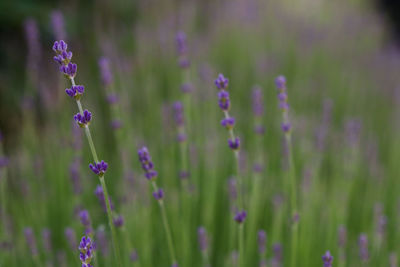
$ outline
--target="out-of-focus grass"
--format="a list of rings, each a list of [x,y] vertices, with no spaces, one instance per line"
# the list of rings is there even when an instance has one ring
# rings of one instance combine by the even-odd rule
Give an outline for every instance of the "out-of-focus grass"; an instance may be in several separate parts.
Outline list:
[[[110,163],[107,181],[116,210],[126,218],[126,233],[119,233],[124,260],[128,259],[131,249],[136,247],[139,257],[138,266],[168,266],[167,246],[158,209],[136,159],[136,148],[144,143],[148,146],[159,174],[159,182],[166,192],[165,201],[181,266],[200,266],[201,257],[197,243],[196,228],[202,225],[207,229],[210,239],[211,266],[230,266],[230,256],[237,244],[226,182],[234,172],[234,161],[226,143],[226,132],[219,125],[222,115],[218,107],[213,80],[220,71],[230,78],[231,112],[238,122],[235,130],[242,139],[243,164],[241,172],[246,184],[245,194],[249,202],[255,177],[252,167],[260,152],[266,168],[261,177],[263,189],[257,212],[259,219],[250,230],[251,212],[245,225],[246,245],[246,266],[256,266],[259,261],[254,230],[265,229],[268,236],[267,257],[272,258],[271,242],[280,242],[283,246],[284,264],[288,267],[290,260],[290,219],[286,210],[287,195],[282,206],[284,216],[278,232],[274,223],[278,213],[273,204],[274,196],[285,192],[283,187],[285,175],[279,112],[273,80],[280,73],[287,77],[291,120],[293,124],[293,149],[300,209],[298,266],[321,266],[321,255],[329,249],[339,263],[337,231],[340,224],[347,227],[346,266],[360,266],[357,242],[360,232],[366,232],[370,241],[370,266],[387,266],[390,252],[398,253],[398,168],[399,153],[396,88],[399,54],[384,42],[385,33],[381,19],[366,7],[355,1],[319,1],[301,1],[302,6],[293,1],[243,1],[160,4],[144,2],[126,6],[121,0],[114,4],[103,3],[94,9],[79,3],[61,9],[66,19],[69,44],[78,67],[77,83],[85,85],[84,104],[95,115],[91,125],[100,157]],[[95,228],[106,225],[107,219],[93,192],[98,182],[87,167],[91,157],[85,139],[82,153],[71,148],[72,134],[72,115],[77,112],[74,103],[62,94],[46,106],[38,88],[23,81],[25,70],[4,70],[0,78],[8,83],[2,93],[15,105],[25,93],[31,91],[36,103],[31,109],[15,110],[17,126],[2,115],[2,125],[6,125],[5,152],[10,159],[5,182],[6,209],[1,230],[2,240],[10,241],[13,249],[1,249],[0,266],[35,266],[23,236],[23,228],[29,226],[34,229],[40,252],[39,263],[70,266],[79,265],[77,251],[69,248],[63,232],[66,227],[74,227],[79,238],[84,230],[74,212],[75,207],[88,208]],[[183,213],[179,196],[179,147],[175,140],[175,127],[168,107],[183,96],[180,91],[181,75],[174,48],[174,37],[179,28],[188,32],[191,62],[190,77],[195,86],[190,107],[185,107],[188,135],[192,191],[189,202],[190,213]],[[104,55],[110,59],[114,76],[113,88],[120,96],[120,117],[124,125],[117,133],[108,126],[114,114],[105,100],[106,94],[100,80],[97,59]],[[48,90],[62,90],[68,83],[58,81],[57,67],[52,61],[50,28],[40,19],[43,56],[41,60],[41,79]],[[262,87],[266,112],[263,121],[266,127],[266,135],[259,139],[255,136],[251,103],[251,89],[256,83]],[[334,106],[324,151],[318,151],[315,146],[315,132],[322,119],[323,102],[329,98]],[[82,195],[73,195],[68,166],[77,154],[81,156]],[[382,203],[388,222],[382,246],[378,248],[374,210],[375,203]],[[362,122],[360,141],[351,145],[345,132],[346,122],[354,118]],[[53,252],[43,252],[40,233],[45,226],[52,230]],[[114,266],[110,248],[109,256],[98,253],[95,266]],[[133,181],[126,180],[127,170],[133,173]],[[309,173],[310,185],[305,187],[305,173]],[[13,112],[3,99],[6,114]],[[37,12],[46,16],[49,10],[44,9]],[[67,258],[57,263],[62,252]],[[189,244],[184,243],[184,235],[189,236]],[[206,16],[201,10],[210,11]]]

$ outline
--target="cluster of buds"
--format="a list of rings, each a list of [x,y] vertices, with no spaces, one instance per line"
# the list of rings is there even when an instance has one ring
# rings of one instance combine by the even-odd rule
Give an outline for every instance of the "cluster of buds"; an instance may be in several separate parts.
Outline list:
[[[237,211],[234,217],[234,220],[238,223],[240,224],[244,222],[247,216],[247,212],[244,210],[240,211]]]
[[[227,90],[229,82],[230,81],[226,78],[225,78],[223,74],[219,74],[216,80],[215,79],[215,84],[218,90],[219,90],[218,95],[218,102],[219,106],[224,113],[225,117],[225,118],[221,120],[221,125],[226,128],[230,133],[231,137],[232,138],[228,139],[228,143],[229,147],[233,150],[238,150],[240,147],[240,140],[238,137],[234,137],[233,133],[233,129],[235,124],[235,119],[234,117],[230,117],[229,113],[230,105],[229,93]]]
[[[67,44],[62,40],[58,41],[56,41],[53,46],[53,51],[57,54],[53,58],[56,62],[60,64],[60,70],[67,78],[72,79],[75,77],[77,70],[77,65],[71,62],[72,56],[72,52],[68,51],[67,50]]]
[[[177,52],[179,57],[178,61],[179,65],[182,69],[185,69],[189,67],[190,66],[190,62],[188,58],[188,49],[187,45],[186,34],[183,32],[181,31],[177,33],[176,38],[176,44]]]
[[[291,125],[289,121],[288,114],[289,108],[287,92],[286,83],[286,78],[283,76],[278,76],[275,80],[275,82],[278,92],[279,107],[282,111],[283,115],[282,129],[284,133],[289,133],[291,129]]]
[[[333,260],[333,256],[331,255],[330,251],[326,251],[326,253],[322,256],[323,264],[324,262],[324,267],[332,267]]]
[[[94,247],[91,239],[89,238],[91,237],[83,236],[80,242],[79,247],[80,255],[80,259],[82,263],[82,267],[93,267],[90,263],[93,258],[94,252]]]
[[[90,169],[97,175],[100,176],[104,176],[105,172],[107,171],[108,165],[103,159],[102,161],[101,161],[97,163],[96,162],[93,164],[89,164]]]
[[[82,128],[88,126],[92,118],[92,113],[87,110],[83,110],[85,111],[81,114],[82,113],[76,113],[78,114],[74,115],[74,119],[78,125]]]
[[[138,152],[139,160],[145,173],[146,178],[149,180],[155,179],[157,176],[157,171],[154,170],[154,165],[152,161],[151,157],[148,151],[147,147],[142,147],[142,148],[138,150]]]

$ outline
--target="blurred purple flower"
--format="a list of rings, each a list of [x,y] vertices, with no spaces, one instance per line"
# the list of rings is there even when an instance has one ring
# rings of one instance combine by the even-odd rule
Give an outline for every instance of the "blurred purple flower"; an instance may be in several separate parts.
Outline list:
[[[38,250],[36,240],[32,228],[28,227],[24,229],[24,233],[26,242],[29,248],[31,253],[33,256],[37,256],[38,254]]]
[[[163,189],[159,188],[158,190],[152,193],[154,198],[157,200],[162,200],[164,197],[164,193]]]
[[[154,169],[154,165],[151,159],[151,157],[148,151],[147,147],[142,147],[142,148],[138,150],[138,152],[139,160],[145,173],[146,178],[150,180],[153,179],[155,179],[157,177],[157,173]]]
[[[104,57],[101,57],[98,62],[98,63],[100,70],[102,81],[105,87],[108,87],[113,81],[113,76],[110,68],[110,64],[108,59]]]
[[[204,252],[205,251],[206,251],[208,246],[208,242],[207,233],[204,227],[199,227],[197,231],[199,247],[200,247],[200,251]]]
[[[89,164],[89,168],[97,175],[100,176],[104,176],[108,168],[108,164],[103,160],[99,161],[101,162],[96,163],[96,162],[93,164]]]
[[[326,251],[326,253],[322,256],[323,264],[324,262],[324,267],[332,267],[333,258],[331,254],[330,255],[330,251]]]
[[[66,37],[65,29],[64,20],[63,14],[59,10],[55,10],[53,11],[52,11],[50,16],[51,18],[51,24],[53,31],[53,33],[56,39],[59,40],[65,39]]]
[[[214,82],[218,89],[223,90],[227,88],[229,83],[229,79],[225,78],[223,74],[220,73],[215,81],[216,82]]]

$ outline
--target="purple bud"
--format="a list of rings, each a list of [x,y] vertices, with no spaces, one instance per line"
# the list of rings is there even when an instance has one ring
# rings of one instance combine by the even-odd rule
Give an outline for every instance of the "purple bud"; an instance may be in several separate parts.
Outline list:
[[[85,227],[85,231],[88,235],[92,233],[91,222],[89,214],[90,213],[86,210],[82,210],[79,212],[79,216],[81,224]]]
[[[105,213],[106,211],[107,213],[107,209],[104,194],[103,189],[101,185],[98,185],[95,190],[95,194],[97,197]],[[110,209],[113,210],[114,210],[114,206],[111,200],[111,198],[109,198]]]
[[[220,107],[223,111],[228,111],[230,108],[230,104],[229,93],[227,91],[223,90],[220,90],[218,94],[218,103]]]
[[[122,123],[119,119],[113,119],[110,123],[110,125],[113,130],[117,130],[121,128],[122,128],[123,124]]]
[[[226,78],[225,78],[223,74],[219,74],[216,80],[215,81],[215,85],[216,85],[218,89],[222,90],[227,88],[228,86],[229,80]]]
[[[265,252],[266,248],[266,232],[264,230],[260,230],[258,233],[257,238],[258,236],[258,243],[259,253],[261,254]]]
[[[192,84],[190,83],[185,83],[181,85],[181,91],[184,93],[189,93],[193,91],[194,89]]]
[[[60,68],[60,70],[67,78],[72,79],[75,77],[77,70],[77,65],[73,63],[69,62],[68,65],[62,65]]]
[[[338,245],[340,248],[344,248],[346,246],[347,238],[347,232],[346,228],[342,225],[338,228]]]
[[[228,143],[229,147],[233,150],[239,150],[240,146],[240,140],[237,136],[235,139],[236,140],[228,139]]]
[[[262,93],[261,88],[257,86],[253,90],[252,96],[253,112],[256,117],[260,117],[263,115],[264,111],[263,101],[262,97]]]
[[[278,243],[275,243],[273,246],[273,257],[271,261],[271,266],[274,267],[280,267],[282,264],[282,258],[283,260],[282,253],[282,245]]]
[[[26,241],[27,244],[30,250],[32,255],[34,256],[38,255],[38,252],[36,240],[33,232],[32,228],[29,227],[24,229],[24,233]]]
[[[78,100],[80,99],[84,92],[84,86],[82,85],[76,85],[69,88],[65,89],[65,91],[70,97],[75,99]]]
[[[130,254],[130,258],[131,262],[136,262],[138,259],[138,254],[135,248]]]
[[[183,54],[187,53],[187,49],[186,34],[184,32],[180,31],[179,31],[176,36],[176,41],[177,51],[179,55],[183,55]]]
[[[159,188],[158,190],[152,193],[154,198],[157,200],[159,200],[163,199],[164,195],[164,193],[163,189]]]
[[[288,133],[291,129],[291,124],[289,123],[282,123],[281,126],[282,130],[284,133]]]
[[[198,237],[198,241],[200,249],[202,252],[206,251],[208,246],[207,233],[204,227],[199,227],[197,231]]]
[[[243,210],[241,211],[237,211],[234,217],[234,220],[238,223],[240,224],[244,222],[247,216],[247,212]]]
[[[77,246],[77,242],[75,232],[72,228],[66,228],[64,233],[70,247],[70,249],[75,249]]]
[[[90,237],[83,236],[78,247],[80,252],[80,259],[82,263],[82,267],[92,267],[90,264],[94,254],[94,249],[93,244],[90,238]]]
[[[365,262],[366,260],[367,262],[369,258],[368,245],[368,239],[366,234],[361,234],[359,238],[359,255],[361,260]]]
[[[333,258],[331,254],[330,255],[330,251],[326,251],[326,253],[322,256],[323,264],[324,262],[324,267],[332,267]]]
[[[279,76],[275,79],[276,88],[277,86],[278,90],[283,91],[286,89],[286,78],[284,76],[281,75]]]
[[[117,104],[119,102],[119,98],[117,94],[113,93],[111,93],[107,95],[107,102],[111,105]]]
[[[177,125],[178,126],[183,126],[184,124],[183,106],[181,102],[180,101],[176,101],[173,105],[174,115],[175,122]]]
[[[118,216],[113,219],[113,221],[114,225],[118,228],[123,226],[124,224],[124,217],[121,215]]]
[[[51,237],[51,233],[49,229],[46,228],[42,230],[42,236],[43,246],[46,251],[46,252],[50,252],[52,249]]]
[[[112,83],[113,78],[110,67],[109,61],[107,58],[103,57],[99,59],[98,63],[100,70],[102,80],[103,84],[107,87],[108,86]]]
[[[104,176],[105,172],[106,173],[108,166],[108,164],[103,160],[100,161],[100,162],[92,164],[89,164],[90,169],[97,175],[100,176]]]
[[[230,118],[226,118],[222,120],[221,121],[221,125],[226,128],[228,129],[228,130],[233,128],[235,123],[235,118],[233,117],[228,117]]]
[[[145,177],[150,180],[153,179],[155,179],[157,177],[157,173],[154,169],[154,165],[151,159],[151,157],[146,147],[142,147],[142,148],[138,150],[138,152],[139,160],[142,166],[142,168],[145,172]]]

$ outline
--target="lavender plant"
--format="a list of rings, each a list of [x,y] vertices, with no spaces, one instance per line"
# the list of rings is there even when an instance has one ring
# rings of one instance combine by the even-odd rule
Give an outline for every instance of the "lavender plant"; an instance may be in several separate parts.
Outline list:
[[[109,164],[103,161],[105,160],[99,161],[92,137],[89,126],[92,116],[88,110],[83,110],[83,108],[80,100],[84,92],[84,86],[75,84],[75,77],[77,73],[77,65],[71,62],[72,56],[72,52],[67,50],[67,44],[62,40],[54,42],[53,50],[56,54],[54,59],[60,66],[60,70],[71,83],[72,87],[65,90],[70,97],[75,99],[79,110],[79,113],[74,116],[74,120],[78,123],[78,125],[84,129],[89,145],[94,160],[94,164],[89,165],[90,169],[99,177],[100,183],[103,189],[105,201],[106,201],[108,220],[112,235],[112,240],[114,252],[118,267],[120,264],[120,256],[116,234],[113,222],[112,212],[109,201],[108,193],[104,177]]]

